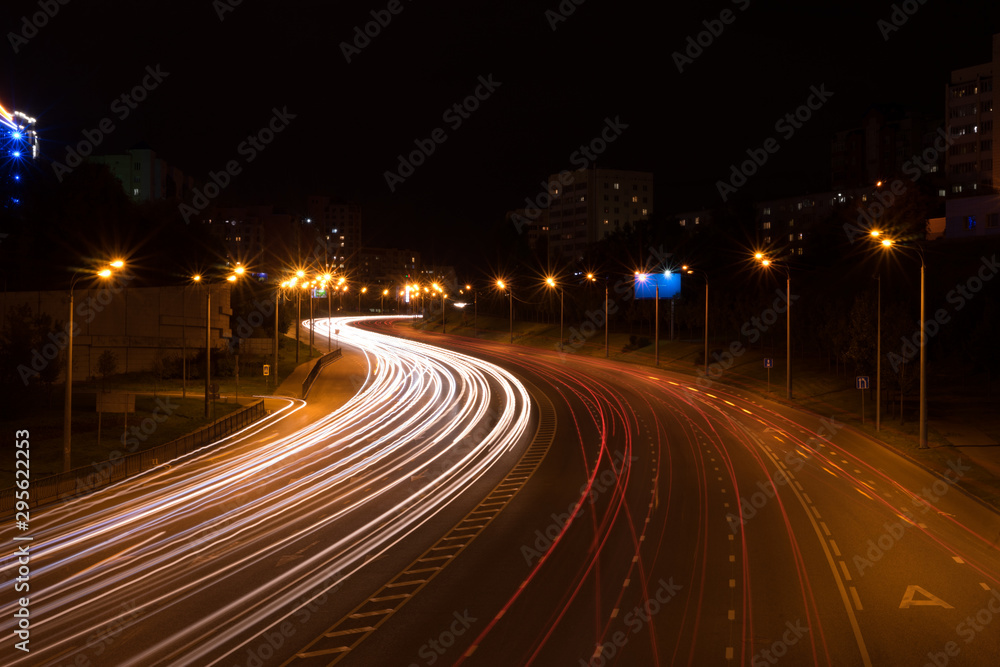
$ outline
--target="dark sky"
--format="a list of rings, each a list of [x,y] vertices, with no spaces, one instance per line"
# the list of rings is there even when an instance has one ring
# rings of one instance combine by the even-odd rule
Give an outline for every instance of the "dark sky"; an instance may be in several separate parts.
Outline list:
[[[990,60],[992,34],[1000,31],[998,3],[908,2],[917,11],[885,40],[877,22],[893,14],[892,2],[806,3],[719,0],[699,3],[561,2],[575,10],[553,30],[545,11],[558,12],[560,0],[517,2],[439,2],[400,0],[401,11],[348,63],[339,47],[389,2],[276,2],[244,0],[220,19],[218,2],[7,0],[2,11],[4,80],[0,83],[0,103],[37,116],[45,154],[56,160],[106,117],[116,125],[101,147],[116,151],[142,141],[201,182],[232,159],[244,168],[222,196],[227,202],[274,203],[295,210],[309,193],[340,195],[365,205],[365,241],[378,245],[415,245],[421,249],[459,247],[483,227],[538,193],[545,175],[572,167],[572,152],[598,135],[609,116],[628,126],[598,159],[598,166],[655,171],[657,209],[673,211],[719,204],[715,182],[768,137],[778,137],[782,147],[749,183],[750,191],[783,195],[827,186],[830,132],[855,125],[871,103],[902,103],[941,116],[948,70]],[[438,127],[448,136],[413,174],[391,192],[383,174]],[[806,101],[812,86],[823,86],[834,95],[791,139],[779,138],[774,122]],[[671,56],[727,9],[733,19],[680,74]],[[269,122],[276,107],[296,116],[251,164],[237,147]],[[446,110],[476,90],[478,76],[491,76],[501,84],[456,130],[442,117]],[[147,66],[170,73],[125,120],[114,100],[142,82]],[[23,33],[23,20],[48,3],[59,11],[14,53],[11,34]]]

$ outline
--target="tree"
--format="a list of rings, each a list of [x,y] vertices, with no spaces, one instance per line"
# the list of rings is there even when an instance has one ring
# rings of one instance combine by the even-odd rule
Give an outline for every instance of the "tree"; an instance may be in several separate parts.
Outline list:
[[[0,378],[3,389],[3,400],[13,400],[13,407],[20,406],[31,397],[31,387],[41,383],[47,394],[62,371],[66,333],[62,324],[54,321],[48,314],[35,314],[28,303],[9,309],[3,328],[0,332]],[[26,386],[30,392],[22,391]]]
[[[118,363],[117,355],[108,348],[98,357],[98,372],[102,381],[102,390],[104,392],[107,378],[116,372]]]
[[[851,310],[848,328],[848,343],[844,355],[848,361],[853,361],[856,372],[860,375],[868,375],[875,366],[876,346],[877,315],[875,301],[871,292],[867,291],[857,296]]]

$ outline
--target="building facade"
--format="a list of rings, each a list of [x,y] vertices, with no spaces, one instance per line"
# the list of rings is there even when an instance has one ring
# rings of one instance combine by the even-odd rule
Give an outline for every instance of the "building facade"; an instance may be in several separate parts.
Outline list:
[[[994,77],[1000,64],[1000,33],[993,36],[991,62],[952,71],[948,82],[945,87],[945,101],[947,132],[953,143],[947,152],[946,167],[949,197],[989,194],[1000,185],[1000,145],[995,141],[993,87]]]
[[[341,201],[323,196],[310,196],[307,202],[305,223],[314,227],[318,245],[315,258],[322,261],[332,270],[339,273],[345,273],[356,271],[362,244],[362,217],[360,205]]]
[[[106,350],[115,355],[118,374],[153,370],[157,363],[168,358],[193,357],[206,346],[206,329],[211,346],[216,350],[227,349],[233,336],[231,328],[231,290],[230,285],[136,288],[119,281],[113,284],[74,289],[73,376],[80,380],[97,378],[99,374],[99,359]],[[67,291],[40,291],[36,292],[8,292],[0,296],[0,318],[5,321],[10,310],[26,303],[35,315],[46,314],[65,328],[69,315],[69,299]],[[51,346],[47,345],[37,352],[41,358],[28,361],[37,364],[61,358],[64,353],[57,336]],[[206,309],[206,289],[211,291],[211,310]],[[267,352],[274,349],[266,344]]]
[[[188,177],[180,170],[172,167],[158,157],[153,150],[145,146],[138,146],[121,154],[95,155],[86,159],[92,163],[105,165],[121,183],[125,192],[133,201],[144,202],[159,200],[184,199],[194,188],[193,178]]]
[[[652,173],[644,172],[593,168],[555,174],[549,177],[551,204],[547,211],[549,256],[567,259],[581,259],[588,246],[651,215],[654,205],[653,192],[654,178]]]

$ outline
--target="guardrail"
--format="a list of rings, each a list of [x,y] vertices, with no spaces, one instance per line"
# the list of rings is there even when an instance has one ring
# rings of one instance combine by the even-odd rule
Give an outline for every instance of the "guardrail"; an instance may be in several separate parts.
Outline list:
[[[302,392],[301,396],[304,401],[307,397],[308,393],[313,383],[323,368],[330,363],[342,357],[342,349],[338,348],[326,354],[319,358],[305,379],[302,384]]]
[[[260,419],[267,414],[262,399],[240,410],[220,418],[200,429],[182,437],[143,451],[117,457],[113,455],[108,461],[32,481],[30,487],[29,507],[34,507],[58,500],[79,496],[141,473],[165,462],[184,455],[204,445],[225,437]],[[16,486],[0,490],[0,515],[14,511]]]

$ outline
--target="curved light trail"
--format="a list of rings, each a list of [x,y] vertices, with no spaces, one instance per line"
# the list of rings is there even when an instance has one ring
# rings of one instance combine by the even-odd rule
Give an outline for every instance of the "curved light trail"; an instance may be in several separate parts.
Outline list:
[[[112,651],[118,665],[217,664],[231,659],[268,628],[292,616],[299,608],[338,586],[367,563],[417,531],[496,466],[515,462],[529,423],[530,403],[527,391],[511,374],[489,363],[444,350],[351,327],[349,318],[315,322],[320,335],[339,327],[341,343],[360,349],[368,362],[368,377],[358,379],[359,391],[340,408],[300,430],[264,444],[237,437],[225,447],[197,452],[170,465],[32,516],[30,604],[32,638],[40,638],[30,654],[12,657],[11,665],[59,665],[86,654],[93,665],[98,651]],[[14,604],[1,607],[0,633],[12,635]],[[3,587],[13,588],[13,570],[4,573]],[[118,630],[109,642],[109,622]]]

